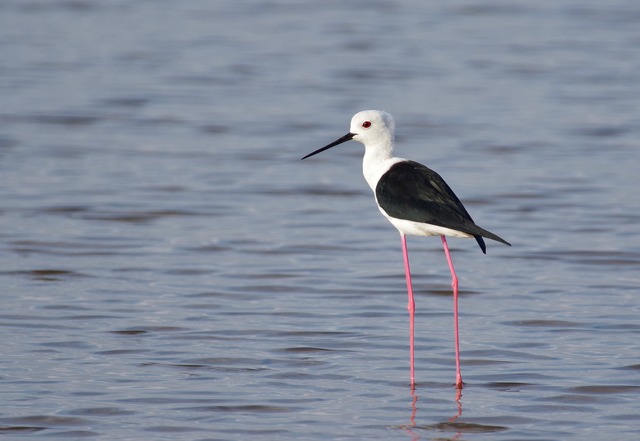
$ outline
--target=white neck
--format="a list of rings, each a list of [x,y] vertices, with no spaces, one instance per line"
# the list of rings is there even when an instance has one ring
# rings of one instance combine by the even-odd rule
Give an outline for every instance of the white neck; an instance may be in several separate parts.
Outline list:
[[[363,174],[371,189],[375,192],[376,187],[379,180],[386,171],[394,164],[405,159],[392,157],[393,147],[393,142],[385,142],[377,145],[365,146],[365,152],[363,160]]]

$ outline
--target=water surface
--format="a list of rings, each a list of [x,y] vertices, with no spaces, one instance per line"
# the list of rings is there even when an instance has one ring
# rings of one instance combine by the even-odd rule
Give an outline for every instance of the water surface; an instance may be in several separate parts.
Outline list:
[[[7,0],[0,5],[0,257],[2,347],[0,432],[8,438],[156,440],[325,439],[630,440],[640,431],[639,297],[640,241],[639,151],[640,5],[633,1],[491,2],[275,2]],[[416,392],[408,388],[406,296],[398,235],[377,210],[361,173],[362,146],[352,142],[301,163],[300,157],[346,133],[351,114],[366,108],[383,108],[397,117],[397,154],[425,163],[444,175],[479,224],[513,243],[511,248],[492,242],[485,257],[472,240],[449,241],[461,284],[462,396],[455,395],[449,276],[439,239],[408,238],[417,297]]]

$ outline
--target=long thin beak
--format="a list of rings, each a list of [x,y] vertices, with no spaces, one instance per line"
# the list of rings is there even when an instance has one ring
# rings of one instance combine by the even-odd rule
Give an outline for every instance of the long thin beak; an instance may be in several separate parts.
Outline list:
[[[328,149],[343,143],[352,139],[355,135],[354,133],[349,133],[331,143],[301,158],[303,160],[310,157],[322,152]]]

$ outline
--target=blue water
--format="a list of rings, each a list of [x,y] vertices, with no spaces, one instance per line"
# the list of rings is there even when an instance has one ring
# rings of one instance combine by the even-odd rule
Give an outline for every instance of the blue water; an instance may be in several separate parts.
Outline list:
[[[351,2],[4,0],[0,5],[0,272],[2,352],[0,364],[0,434],[9,439],[297,440],[388,439],[435,440],[632,440],[640,430],[640,233],[640,148],[640,4],[634,1],[487,2],[355,1]],[[409,390],[406,296],[398,233],[379,213],[361,173],[362,145],[351,142],[303,162],[299,158],[346,133],[352,113],[369,107],[387,110],[397,118],[397,155],[420,161],[439,172],[458,194],[478,224],[511,241],[512,248],[490,241],[486,257],[471,240],[449,240],[461,287],[462,396],[455,396],[450,276],[438,238],[408,238],[417,302],[416,391]]]

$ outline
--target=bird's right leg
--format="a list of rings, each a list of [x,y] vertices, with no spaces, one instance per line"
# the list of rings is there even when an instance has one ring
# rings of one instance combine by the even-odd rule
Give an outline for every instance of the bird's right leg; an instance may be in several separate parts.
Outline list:
[[[447,242],[445,236],[441,236],[442,241],[445,253],[452,277],[453,298],[454,304],[454,342],[455,348],[456,370],[456,386],[458,389],[462,389],[464,384],[462,380],[460,362],[459,334],[458,321],[458,279],[453,264]]]

